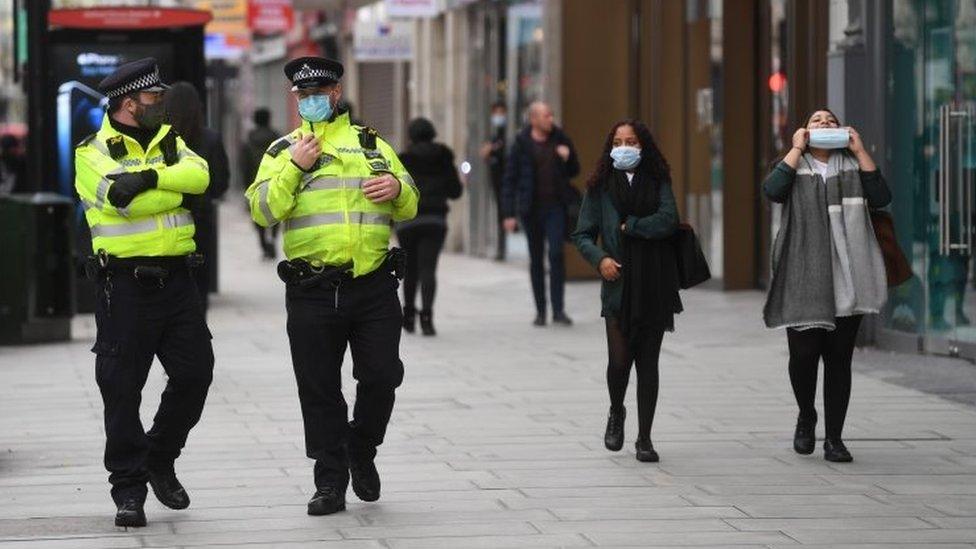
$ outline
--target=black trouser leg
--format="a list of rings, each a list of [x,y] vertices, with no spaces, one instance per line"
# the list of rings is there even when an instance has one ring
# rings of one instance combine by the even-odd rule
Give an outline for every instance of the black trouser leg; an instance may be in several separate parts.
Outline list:
[[[637,376],[637,396],[639,421],[638,434],[639,438],[649,439],[656,410],[659,390],[659,358],[664,334],[663,330],[655,330],[647,333],[636,342],[635,360]]]
[[[826,331],[818,328],[803,330],[797,330],[789,328],[787,332],[789,351],[789,375],[801,417],[808,419],[816,418],[816,413],[814,401],[816,395],[818,366],[823,350],[823,343]]]
[[[418,246],[418,272],[421,288],[422,310],[431,312],[436,292],[436,272],[439,256],[443,246],[446,234],[446,226],[432,226],[424,227]]]
[[[530,260],[530,276],[533,294],[538,314],[542,315],[546,314],[546,292],[544,254],[546,232],[541,217],[534,211],[521,220],[527,238]]]
[[[546,208],[543,220],[546,244],[548,251],[550,282],[550,299],[554,315],[564,313],[565,260],[564,255],[564,244],[566,232],[566,211],[561,205],[554,205]]]
[[[348,467],[344,447],[348,434],[348,409],[341,390],[341,367],[347,343],[350,326],[343,307],[336,309],[334,288],[328,287],[306,288],[290,287],[285,291],[288,316],[287,329],[303,418],[307,456],[315,460],[315,482],[318,487],[332,486],[344,491],[348,483]]]
[[[189,273],[185,272],[175,273],[163,290],[173,310],[157,346],[157,355],[168,377],[167,383],[151,429],[147,434],[152,447],[148,462],[169,465],[179,456],[191,429],[200,419],[213,376],[214,360],[210,335],[199,304],[200,296]]]
[[[356,400],[354,408],[349,445],[350,453],[369,458],[375,457],[377,447],[383,442],[394,404],[395,390],[402,383],[404,371],[399,355],[402,317],[398,296],[396,279],[386,274],[378,274],[363,280],[355,280],[340,289],[340,300],[346,299],[353,320],[349,332],[349,341],[353,362],[353,375],[357,382]]]
[[[824,354],[824,400],[825,434],[827,439],[840,440],[842,433],[850,398],[852,380],[851,365],[856,339],[862,316],[837,318],[836,329],[825,336]]]
[[[144,501],[147,492],[146,485],[148,478],[146,463],[150,447],[140,416],[141,392],[146,382],[163,323],[149,315],[153,303],[130,277],[116,275],[110,280],[112,285],[110,311],[107,307],[104,282],[97,285],[96,308],[97,339],[92,351],[96,353],[96,380],[104,403],[104,423],[106,438],[104,464],[110,475],[111,493],[116,505],[130,496]]]
[[[493,178],[493,189],[496,208],[497,226],[497,242],[496,259],[504,259],[506,255],[507,241],[507,233],[504,227],[504,215],[501,206],[501,188],[502,186],[500,178]]]
[[[608,363],[606,377],[611,406],[614,410],[620,410],[624,405],[624,401],[633,359],[626,339],[622,333],[617,319],[610,317],[605,318],[608,352]]]
[[[406,251],[406,270],[403,281],[404,291],[404,307],[409,311],[415,310],[415,303],[418,284],[419,273],[419,252],[418,248],[419,240],[416,226],[398,231],[397,235],[400,246]]]

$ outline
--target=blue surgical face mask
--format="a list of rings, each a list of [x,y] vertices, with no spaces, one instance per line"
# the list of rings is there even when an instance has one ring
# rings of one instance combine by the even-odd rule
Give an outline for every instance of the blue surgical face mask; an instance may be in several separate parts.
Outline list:
[[[506,122],[507,122],[507,118],[505,114],[492,114],[491,117],[491,125],[497,128],[505,126]]]
[[[333,113],[333,108],[328,95],[321,94],[317,94],[300,98],[298,102],[298,108],[300,116],[304,119],[310,122],[321,122],[329,119]]]
[[[616,169],[624,171],[631,171],[639,165],[641,158],[641,149],[637,147],[627,146],[620,146],[612,148],[610,155],[614,162],[613,165]]]
[[[848,128],[818,128],[809,130],[809,139],[808,146],[821,149],[843,149],[849,147],[850,135]]]

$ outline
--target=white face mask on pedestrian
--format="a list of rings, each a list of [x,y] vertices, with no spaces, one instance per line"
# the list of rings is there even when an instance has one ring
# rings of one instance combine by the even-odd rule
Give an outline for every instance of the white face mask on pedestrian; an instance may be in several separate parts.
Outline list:
[[[630,146],[613,147],[610,153],[614,168],[623,171],[630,171],[634,169],[640,164],[641,158],[641,148]]]

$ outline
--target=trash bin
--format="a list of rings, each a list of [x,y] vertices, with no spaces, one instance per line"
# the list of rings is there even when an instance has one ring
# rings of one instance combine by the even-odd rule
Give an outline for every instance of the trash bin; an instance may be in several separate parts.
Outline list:
[[[19,344],[70,340],[70,324],[73,311],[73,244],[72,229],[75,205],[69,198],[53,193],[15,194],[0,197],[0,249],[4,255],[0,263],[0,339],[0,344]]]

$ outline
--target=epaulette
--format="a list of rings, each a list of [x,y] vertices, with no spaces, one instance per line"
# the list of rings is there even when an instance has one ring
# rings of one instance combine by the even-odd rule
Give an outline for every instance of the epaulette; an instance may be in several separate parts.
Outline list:
[[[77,147],[82,147],[87,145],[95,138],[97,134],[96,133],[92,133],[87,136],[80,141],[76,146]]]
[[[267,149],[266,154],[274,158],[284,150],[291,146],[293,143],[289,136],[285,136],[277,140]]]
[[[359,136],[360,145],[363,149],[370,150],[375,150],[377,147],[377,141],[378,133],[374,128],[366,126],[360,127],[356,126]]]

